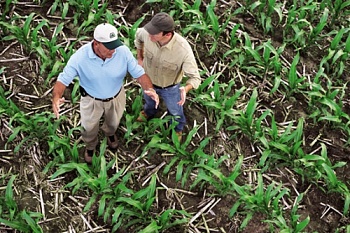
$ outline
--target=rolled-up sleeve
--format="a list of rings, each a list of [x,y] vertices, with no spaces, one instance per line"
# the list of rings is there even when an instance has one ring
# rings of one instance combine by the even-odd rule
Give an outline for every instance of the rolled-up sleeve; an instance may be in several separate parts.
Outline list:
[[[201,80],[197,64],[194,56],[192,52],[190,52],[186,57],[186,58],[183,64],[183,71],[186,77],[187,76],[189,78],[186,82],[186,84],[188,84],[192,85],[193,88],[196,89],[198,88],[201,82]]]
[[[136,34],[134,42],[136,48],[139,49],[143,49],[144,44],[143,35],[144,37],[143,33],[144,35],[143,30],[145,29],[141,28],[138,28],[136,32]]]

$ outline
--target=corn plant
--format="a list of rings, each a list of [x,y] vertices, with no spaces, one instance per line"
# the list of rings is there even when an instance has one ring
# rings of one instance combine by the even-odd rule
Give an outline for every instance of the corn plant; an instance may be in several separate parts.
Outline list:
[[[293,233],[291,232],[299,233],[303,232],[303,231],[310,221],[310,216],[308,216],[303,220],[301,221],[299,220],[301,216],[297,213],[298,211],[299,203],[302,201],[304,194],[302,193],[297,196],[290,213],[290,218],[287,222],[283,215],[284,214],[281,214],[277,216],[273,219],[263,221],[273,225],[274,225],[278,228],[280,233]]]
[[[35,13],[34,12],[27,16],[24,22],[16,22],[14,19],[11,23],[0,21],[0,25],[6,29],[5,33],[8,34],[1,39],[5,41],[16,40],[23,45],[25,50],[28,54],[36,50],[36,48],[40,43],[40,38],[38,35],[39,30],[41,30],[45,26],[49,27],[47,20],[40,20],[36,26],[34,22]],[[20,21],[20,18],[16,19]]]
[[[299,77],[297,70],[297,66],[299,62],[300,56],[300,55],[298,52],[295,57],[293,59],[290,69],[288,73],[288,85],[286,88],[288,92],[288,96],[290,96],[301,91],[300,90],[304,89],[306,86],[306,84],[303,84],[305,77]]]
[[[326,87],[325,88],[319,83],[323,80],[318,79],[322,76],[322,71],[318,73],[317,78],[311,85],[312,90],[307,92],[310,97],[310,104],[309,106],[312,112],[309,117],[315,121],[322,121],[333,125],[339,128],[349,135],[350,131],[349,124],[350,117],[343,109],[343,99],[345,95],[346,85],[348,84],[344,84],[343,87],[333,87],[332,81],[328,79],[325,79],[326,83]]]
[[[326,6],[329,10],[330,8],[331,15],[330,13],[331,19],[329,27],[331,28],[336,24],[343,24],[344,20],[350,13],[348,9],[348,8],[350,5],[350,1],[336,0],[330,1],[332,0],[323,0],[321,3],[321,9],[325,8]]]
[[[173,144],[168,142],[163,140],[165,139],[158,135],[154,135],[151,140],[146,146],[141,154],[141,156],[151,149],[163,150],[174,154],[174,156],[167,166],[165,168],[163,172],[165,174],[169,173],[170,169],[177,163],[176,170],[176,181],[181,181],[182,186],[185,185],[194,166],[200,163],[201,160],[206,159],[211,156],[205,153],[204,149],[209,142],[212,137],[208,137],[201,141],[199,146],[193,151],[189,151],[187,148],[190,144],[193,137],[198,130],[198,127],[194,127],[188,134],[185,141],[181,144],[178,140],[174,130],[173,129],[171,135]]]
[[[346,66],[346,62],[349,60],[350,56],[349,57],[350,49],[350,28],[342,28],[338,31],[334,33],[336,33],[328,49],[328,54],[321,59],[320,65],[320,69],[324,68],[328,75],[333,78],[336,82],[340,82],[337,79],[342,75]],[[346,36],[346,41],[345,39]]]
[[[250,5],[248,5],[248,10],[256,14],[256,18],[259,24],[263,29],[264,33],[266,34],[273,31],[273,28],[280,24],[282,20],[282,8],[281,10],[282,3],[276,3],[276,0],[259,0]],[[274,13],[276,13],[278,17],[279,18],[275,17]],[[275,19],[277,18],[278,20]],[[275,24],[272,23],[274,22]]]
[[[293,125],[292,121],[285,129],[279,130],[276,122],[273,115],[272,117],[271,124],[271,128],[267,128],[259,139],[260,142],[263,146],[262,153],[260,158],[259,165],[263,171],[272,167],[269,165],[277,163],[275,161],[284,162],[289,164],[293,163],[294,159],[298,158],[301,151],[301,146],[303,142],[303,125],[304,119],[300,118],[297,126],[294,131],[291,130]]]
[[[42,112],[44,113],[37,113],[33,116],[29,116],[25,115],[22,111],[20,111],[10,118],[10,126],[13,127],[13,133],[9,137],[7,143],[13,142],[16,137],[21,133],[27,135],[19,143],[15,148],[13,152],[18,152],[23,145],[31,145],[39,140],[46,140],[48,136],[52,135],[52,130],[57,129],[58,125],[56,124],[51,124],[54,117],[52,113]],[[50,128],[54,126],[56,128]]]
[[[1,13],[1,17],[2,21],[6,21],[6,17],[10,10],[10,6],[11,4],[15,4],[16,2],[16,0],[15,1],[11,0],[6,0],[5,3],[5,7],[4,7],[2,12]]]
[[[231,96],[232,88],[235,84],[234,80],[228,83],[220,83],[217,79],[220,75],[212,75],[203,82],[197,90],[196,89],[197,94],[193,101],[205,107],[209,116],[212,121],[215,116],[217,122],[215,130],[217,131],[221,128],[224,123],[229,124],[233,122],[225,116],[232,115],[232,112],[239,97],[245,89],[245,87],[240,88],[235,94]]]
[[[148,14],[144,14],[142,17],[137,20],[134,24],[130,26],[126,25],[121,25],[118,29],[120,33],[126,32],[126,36],[124,36],[124,41],[123,41],[125,45],[131,48],[134,48],[134,42],[136,34],[136,30],[140,27],[140,25],[144,20],[147,15]]]
[[[241,173],[241,168],[243,161],[243,156],[239,157],[235,166],[229,176],[227,178],[220,170],[220,165],[224,160],[228,159],[228,156],[221,156],[218,160],[213,157],[209,157],[208,160],[203,160],[197,165],[194,168],[198,170],[198,174],[197,174],[196,178],[190,187],[192,189],[197,186],[200,186],[201,189],[208,186],[212,186],[215,188],[215,192],[219,195],[228,195],[226,194],[234,195],[234,190],[235,190],[234,186],[238,186],[235,180]]]
[[[233,206],[230,211],[229,216],[232,217],[237,213],[245,214],[245,218],[241,224],[240,229],[244,228],[252,217],[255,212],[260,212],[266,214],[268,217],[268,219],[272,219],[284,212],[281,204],[281,200],[285,195],[289,195],[289,189],[282,187],[282,184],[277,185],[274,181],[269,185],[265,189],[263,181],[262,174],[258,173],[257,185],[254,188],[247,185],[243,186],[232,186],[238,194],[238,199]],[[238,208],[241,207],[241,209]]]
[[[4,224],[4,225],[20,231],[20,232],[29,233],[33,232],[34,233],[43,233],[42,229],[37,222],[43,217],[41,213],[33,212],[28,212],[25,210],[20,211],[14,198],[13,191],[13,183],[16,177],[15,175],[12,175],[6,186],[5,195],[0,198],[0,223]]]
[[[264,119],[270,114],[270,110],[265,111],[257,118],[255,117],[256,109],[258,105],[257,100],[258,93],[256,88],[254,88],[251,97],[244,110],[232,110],[230,115],[226,115],[234,121],[231,126],[227,127],[227,130],[232,131],[236,133],[241,133],[245,135],[249,138],[254,141],[258,139],[263,134],[263,130],[261,126]]]
[[[317,13],[319,10],[317,3],[312,0],[310,0],[304,4],[304,0],[300,3],[301,7],[295,0],[293,2],[292,8],[288,10],[288,14],[286,26],[283,38],[285,39],[284,42],[289,43],[295,46],[296,50],[302,50],[304,51],[311,46],[315,45],[315,42],[320,39],[321,33],[328,22],[329,11],[328,8],[324,8],[321,16],[317,18]]]
[[[350,194],[347,185],[337,178],[336,174],[334,170],[337,168],[345,166],[347,164],[344,162],[337,162],[333,166],[327,154],[327,147],[321,142],[321,155],[314,155],[304,154],[301,158],[294,161],[294,171],[301,175],[304,180],[305,176],[308,180],[317,184],[321,180],[326,184],[327,190],[332,192],[336,192],[342,195],[345,199],[343,212],[345,216],[348,214],[350,202]]]

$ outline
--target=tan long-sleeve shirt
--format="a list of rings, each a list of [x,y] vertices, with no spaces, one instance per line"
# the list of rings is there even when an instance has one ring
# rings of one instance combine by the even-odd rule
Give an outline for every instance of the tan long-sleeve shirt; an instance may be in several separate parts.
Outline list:
[[[144,55],[143,65],[146,73],[151,79],[153,84],[157,86],[164,87],[179,83],[181,82],[184,76],[189,77],[185,84],[190,84],[196,89],[200,84],[201,80],[196,61],[192,49],[187,41],[182,36],[175,32],[171,40],[165,46],[161,46],[157,43],[150,40],[148,32],[144,28],[139,28],[136,33],[135,45],[137,49],[143,49]]]

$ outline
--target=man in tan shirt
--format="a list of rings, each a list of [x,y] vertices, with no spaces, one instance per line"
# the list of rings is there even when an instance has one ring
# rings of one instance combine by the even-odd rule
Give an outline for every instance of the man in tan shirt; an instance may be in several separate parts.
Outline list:
[[[189,90],[198,88],[201,81],[196,61],[192,49],[186,39],[174,31],[175,25],[173,18],[166,13],[158,13],[143,28],[139,28],[136,33],[135,45],[137,49],[137,57],[138,63],[144,67],[146,73],[150,78],[157,93],[163,100],[167,108],[169,115],[174,116],[174,120],[178,122],[175,130],[180,140],[183,129],[186,123],[186,119],[184,114],[183,107],[186,98],[186,94]],[[155,109],[155,101],[144,94],[145,103],[144,108],[137,120],[141,122],[154,117],[158,109]],[[180,85],[184,76],[188,77],[185,86]]]

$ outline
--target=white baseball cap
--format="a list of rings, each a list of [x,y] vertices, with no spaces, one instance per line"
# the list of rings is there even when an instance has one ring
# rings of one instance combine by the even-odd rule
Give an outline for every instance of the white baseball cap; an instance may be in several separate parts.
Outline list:
[[[94,31],[94,39],[101,43],[107,48],[110,50],[116,49],[118,47],[124,44],[118,39],[118,32],[116,28],[112,25],[107,23],[102,23],[97,26]]]

